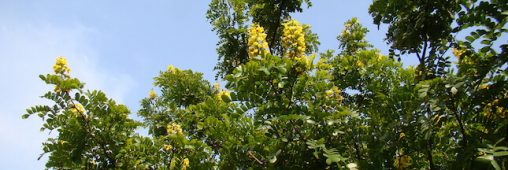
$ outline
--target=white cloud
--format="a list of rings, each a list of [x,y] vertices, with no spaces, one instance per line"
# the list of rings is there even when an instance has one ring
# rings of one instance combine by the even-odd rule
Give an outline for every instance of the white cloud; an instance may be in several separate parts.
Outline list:
[[[85,89],[100,89],[104,91],[111,97],[119,102],[123,101],[126,94],[133,86],[133,81],[129,75],[121,74],[114,74],[103,68],[99,68],[98,64],[101,60],[100,55],[94,50],[87,37],[98,32],[79,24],[64,26],[52,25],[48,23],[43,23],[17,20],[19,21],[4,21],[0,27],[0,95],[0,135],[0,164],[11,169],[42,169],[45,162],[44,160],[39,161],[35,160],[42,151],[41,144],[47,137],[47,133],[38,131],[42,123],[36,115],[26,120],[21,120],[21,116],[27,107],[37,104],[49,103],[39,98],[45,91],[53,89],[39,80],[38,75],[51,72],[56,56],[62,55],[67,57],[71,70],[71,74],[86,83]]]

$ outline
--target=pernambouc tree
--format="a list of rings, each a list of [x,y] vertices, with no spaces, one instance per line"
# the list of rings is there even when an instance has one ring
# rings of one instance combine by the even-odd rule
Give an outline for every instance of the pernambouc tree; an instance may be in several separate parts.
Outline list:
[[[387,42],[391,45],[390,55],[383,55],[364,38],[368,30],[355,18],[350,19],[338,36],[339,44],[338,52],[330,50],[317,54],[318,39],[308,26],[290,18],[292,12],[301,12],[303,3],[312,6],[309,0],[256,1],[252,0],[212,0],[207,16],[219,37],[218,48],[219,62],[215,68],[226,83],[224,89],[203,79],[202,74],[169,66],[154,79],[155,90],[150,90],[149,95],[141,101],[141,108],[136,114],[144,120],[140,122],[131,119],[127,107],[107,98],[103,92],[84,90],[84,84],[72,77],[66,59],[59,56],[54,67],[54,73],[39,76],[45,83],[56,87],[41,97],[54,101],[52,105],[39,105],[29,108],[23,119],[35,114],[45,120],[41,130],[57,133],[43,144],[43,154],[49,154],[47,168],[58,169],[339,169],[506,169],[508,165],[508,125],[507,43],[498,41],[507,33],[508,2],[504,0],[413,1],[375,0],[369,10],[376,24],[388,24]],[[410,57],[414,53],[420,63],[416,66],[403,67],[398,57]],[[138,135],[134,129],[146,127],[150,136]],[[468,34],[464,40],[456,37]],[[457,58],[452,61],[449,51]]]

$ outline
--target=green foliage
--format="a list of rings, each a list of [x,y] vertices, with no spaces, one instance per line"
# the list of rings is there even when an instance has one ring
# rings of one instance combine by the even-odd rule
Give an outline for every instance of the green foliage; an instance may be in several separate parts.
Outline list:
[[[83,91],[84,84],[75,78],[71,78],[64,58],[58,58],[54,74],[39,76],[46,83],[56,87],[41,97],[54,101],[54,105],[37,105],[29,108],[23,118],[36,114],[44,120],[42,130],[57,131],[56,137],[48,139],[43,145],[43,151],[50,154],[47,167],[59,169],[312,169],[506,169],[508,162],[508,125],[506,108],[508,104],[507,44],[498,40],[506,31],[507,2],[498,0],[486,1],[402,1],[382,0],[374,1],[370,9],[376,24],[390,24],[386,39],[392,46],[390,57],[383,55],[364,39],[367,31],[356,18],[346,21],[344,30],[339,35],[339,53],[329,50],[316,56],[318,37],[310,31],[310,26],[303,25],[300,31],[283,33],[284,21],[290,19],[291,12],[301,12],[302,1],[213,0],[207,15],[220,39],[218,46],[219,62],[216,68],[226,81],[225,90],[204,80],[201,73],[169,67],[154,78],[154,87],[160,91],[160,96],[153,90],[142,101],[138,114],[143,120],[142,124],[129,118],[129,109],[109,99],[100,91]],[[255,52],[248,58],[247,28],[248,23],[260,24],[266,32],[270,53]],[[404,68],[401,62],[394,59],[396,49],[402,54],[415,53],[420,62],[418,66]],[[150,136],[135,135],[134,128],[145,126]],[[452,62],[447,52],[450,48],[457,59]],[[292,21],[293,27],[287,30],[299,30],[300,24]],[[468,33],[464,40],[454,37],[460,33]]]

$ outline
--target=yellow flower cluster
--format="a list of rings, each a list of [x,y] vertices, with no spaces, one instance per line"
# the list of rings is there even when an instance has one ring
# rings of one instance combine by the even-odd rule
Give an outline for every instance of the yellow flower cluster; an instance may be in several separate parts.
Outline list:
[[[326,91],[325,90],[326,98],[335,98],[338,102],[342,102],[343,98],[343,96],[341,94],[342,92],[338,87],[334,86],[332,88]]]
[[[171,123],[171,124],[166,127],[166,128],[168,135],[172,135],[176,134],[180,135],[184,133],[183,132],[181,126],[175,123]]]
[[[61,88],[57,85],[55,85],[54,90],[56,92],[61,92]]]
[[[64,57],[60,56],[58,58],[57,56],[56,62],[53,67],[55,73],[57,74],[61,74],[65,75],[69,73],[70,72],[70,68],[67,65],[67,61]]]
[[[217,81],[217,83],[215,83],[213,87],[213,91],[219,91],[220,89],[220,85]]]
[[[176,73],[177,71],[177,70],[173,65],[169,65],[167,68],[167,71],[171,73]]]
[[[363,62],[361,60],[357,60],[356,64],[357,66],[357,67],[361,68],[365,66]]]
[[[254,57],[258,55],[266,55],[268,52],[268,44],[265,39],[267,35],[264,31],[263,27],[262,27],[257,24],[253,24],[249,30],[248,29],[249,34],[248,45],[248,54],[250,58]]]
[[[169,151],[173,149],[173,146],[171,145],[166,145],[166,143],[163,147],[164,150]]]
[[[283,24],[284,29],[283,30],[283,37],[282,39],[283,47],[287,49],[287,55],[289,58],[298,57],[304,54],[306,48],[305,43],[305,37],[303,32],[303,28],[299,22],[295,20],[291,20],[286,22]]]
[[[156,98],[157,94],[156,93],[152,88],[149,93],[149,99],[153,99]]]
[[[84,114],[85,113],[85,109],[84,109],[83,105],[82,105],[78,103],[76,104],[74,104],[70,110],[72,110],[70,111],[76,115]]]
[[[229,92],[225,90],[221,90],[216,96],[219,101],[224,101],[226,100],[226,102],[230,102],[228,101],[227,100],[229,100],[231,97]]]
[[[500,118],[505,118],[506,116],[506,109],[500,104],[499,99],[496,99],[491,102],[487,103],[483,110],[483,115],[490,119],[492,118],[493,114],[492,114],[493,112],[497,114],[497,116],[502,117]]]
[[[462,54],[465,52],[456,48],[452,48],[452,52],[455,57],[459,60],[460,60],[462,55]]]
[[[185,170],[189,167],[189,163],[190,163],[188,159],[189,158],[184,158],[186,159],[183,159],[182,164],[182,168],[180,169]]]
[[[486,84],[481,84],[479,88],[481,90],[487,89],[487,91],[490,87],[490,85]]]
[[[412,158],[408,155],[402,155],[404,156],[399,156],[395,159],[394,164],[394,166],[398,169],[405,169],[412,165]]]

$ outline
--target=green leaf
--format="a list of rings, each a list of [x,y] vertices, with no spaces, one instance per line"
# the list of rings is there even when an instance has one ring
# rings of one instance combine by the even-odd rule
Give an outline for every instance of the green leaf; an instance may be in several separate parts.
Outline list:
[[[498,170],[502,170],[501,169],[498,163],[494,160],[493,160],[490,162],[491,164],[494,168],[494,169]]]
[[[508,155],[508,151],[502,151],[500,152],[496,152],[494,153],[494,157],[507,156]]]
[[[466,40],[470,42],[476,41],[474,40],[476,39],[472,36],[466,36]]]
[[[26,119],[31,115],[29,114],[23,114],[22,117],[22,119]]]
[[[277,161],[277,156],[274,156],[268,161],[273,164],[274,163]]]

